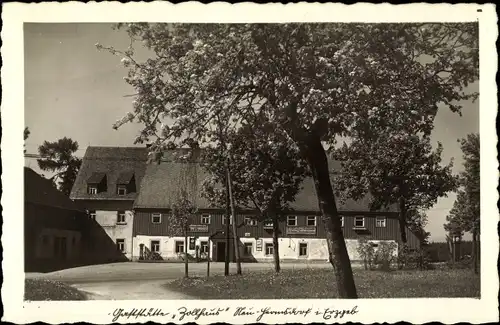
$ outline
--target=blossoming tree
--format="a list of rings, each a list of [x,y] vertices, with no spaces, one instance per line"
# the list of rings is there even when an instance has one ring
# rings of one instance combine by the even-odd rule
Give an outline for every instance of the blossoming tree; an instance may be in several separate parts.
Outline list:
[[[220,143],[204,150],[204,166],[212,176],[205,180],[203,194],[215,206],[223,206],[226,200],[226,192],[224,187],[220,186],[220,179],[224,179],[227,161],[231,171],[233,195],[233,200],[239,210],[257,211],[257,215],[247,218],[257,222],[272,222],[273,228],[273,254],[276,272],[280,272],[279,247],[278,237],[281,231],[279,223],[290,209],[290,202],[293,202],[303,180],[307,167],[300,157],[298,149],[285,135],[278,132],[272,132],[273,124],[262,115],[256,117],[252,124],[246,122],[233,134],[225,138],[229,150],[223,150]],[[259,124],[259,128],[254,128],[254,123]]]
[[[137,143],[154,139],[154,151],[177,144],[184,139],[191,138],[203,145],[207,143],[207,134],[221,112],[231,113],[230,128],[239,129],[242,120],[251,123],[252,116],[261,111],[266,112],[273,124],[273,131],[281,131],[297,146],[313,177],[320,210],[324,221],[329,252],[341,298],[356,298],[357,294],[330,178],[327,159],[324,147],[334,145],[338,136],[367,125],[366,113],[374,107],[386,107],[398,114],[392,115],[413,122],[415,131],[427,130],[440,103],[458,112],[461,106],[456,102],[475,96],[465,92],[463,87],[477,78],[477,24],[191,24],[159,24],[138,23],[118,25],[125,28],[133,42],[138,41],[150,50],[152,57],[142,62],[136,58],[132,47],[122,51],[112,48],[106,49],[125,58],[124,64],[130,69],[125,81],[135,88],[137,95],[134,104],[134,111],[122,122],[136,119],[145,126],[137,138]]]

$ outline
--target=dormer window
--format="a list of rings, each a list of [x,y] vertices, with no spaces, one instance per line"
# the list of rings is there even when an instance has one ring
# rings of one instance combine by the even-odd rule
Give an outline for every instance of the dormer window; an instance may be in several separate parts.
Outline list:
[[[95,195],[99,193],[104,192],[107,190],[107,181],[106,174],[104,173],[98,172],[94,172],[87,180],[87,193],[91,195]]]
[[[127,189],[125,185],[118,185],[117,188],[117,194],[120,196],[125,196],[127,193]]]
[[[133,171],[126,171],[121,173],[118,177],[116,184],[117,184],[117,195],[122,196],[124,196],[128,194],[128,193],[132,193],[136,192],[136,187],[135,176]]]

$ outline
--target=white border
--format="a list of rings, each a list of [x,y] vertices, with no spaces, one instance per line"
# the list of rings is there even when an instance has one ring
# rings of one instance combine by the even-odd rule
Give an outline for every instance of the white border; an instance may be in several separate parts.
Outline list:
[[[480,323],[498,320],[497,298],[498,290],[498,278],[496,270],[496,261],[498,254],[498,243],[496,231],[498,219],[497,167],[495,122],[497,107],[495,76],[497,68],[495,45],[497,27],[494,5],[462,4],[458,5],[442,4],[375,5],[369,4],[344,5],[340,4],[275,4],[259,5],[248,3],[233,5],[225,3],[202,4],[193,2],[176,5],[165,3],[72,3],[49,3],[31,4],[9,3],[3,5],[2,54],[2,84],[3,88],[2,119],[3,134],[2,141],[3,192],[2,201],[4,221],[2,243],[4,249],[2,294],[5,314],[3,320],[18,323],[38,321],[54,323],[84,321],[92,323],[111,323],[110,313],[116,308],[134,308],[151,307],[173,310],[180,306],[202,307],[251,305],[257,308],[268,306],[351,308],[356,305],[358,310],[357,314],[339,319],[324,320],[319,316],[312,315],[306,319],[280,316],[266,318],[263,322],[269,323],[298,322],[387,322],[406,321],[417,323],[436,321],[447,323],[463,322]],[[23,143],[21,132],[24,127],[23,64],[23,22],[105,22],[134,21],[195,22],[282,22],[288,21],[343,22],[414,22],[418,21],[451,22],[475,21],[480,20],[480,69],[481,183],[481,207],[484,217],[482,221],[482,238],[481,299],[383,299],[348,301],[344,300],[320,300],[230,301],[219,301],[215,304],[209,301],[120,301],[52,302],[23,303],[23,261],[18,255],[23,247],[22,189]],[[231,312],[222,316],[202,319],[195,322],[254,323],[255,319],[233,318]],[[152,318],[144,320],[129,319],[130,322],[150,320],[160,322],[171,322],[169,318]]]

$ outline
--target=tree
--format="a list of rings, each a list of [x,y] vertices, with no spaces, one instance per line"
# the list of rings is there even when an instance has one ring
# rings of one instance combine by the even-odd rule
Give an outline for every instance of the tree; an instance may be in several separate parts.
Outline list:
[[[459,140],[463,154],[464,164],[464,171],[460,173],[460,188],[453,206],[447,218],[447,222],[443,227],[452,235],[462,236],[464,232],[469,232],[472,234],[473,250],[473,267],[475,272],[478,273],[478,257],[477,242],[480,231],[480,142],[478,133],[468,134],[466,138]]]
[[[230,148],[228,157],[217,147],[209,147],[205,152],[205,167],[212,176],[206,179],[204,183],[204,195],[215,206],[220,206],[224,204],[226,190],[219,185],[219,180],[223,178],[227,160],[229,160],[233,189],[234,201],[239,210],[257,211],[258,215],[252,218],[259,222],[271,221],[273,225],[273,240],[275,271],[280,272],[278,235],[282,232],[279,228],[279,223],[291,209],[290,204],[295,199],[306,172],[305,162],[301,160],[297,148],[278,132],[272,133],[272,125],[264,116],[254,117],[259,120],[260,128],[256,129],[250,124],[246,123],[234,134],[226,139]]]
[[[193,217],[196,213],[196,207],[194,203],[189,199],[187,191],[181,190],[176,200],[172,205],[171,210],[171,218],[169,218],[169,226],[175,229],[180,230],[184,237],[184,252],[185,274],[186,279],[189,275],[188,270],[189,259],[188,248],[189,243],[188,238],[189,226]]]
[[[28,138],[30,134],[29,128],[27,127],[25,127],[24,132],[24,140],[25,142]],[[26,153],[26,149],[24,149],[24,153]]]
[[[399,225],[400,231],[400,246],[404,251],[407,244],[406,231],[409,225],[410,230],[417,230],[421,225],[423,215],[419,211],[425,210],[433,206],[439,198],[456,189],[457,185],[457,178],[452,174],[453,160],[443,166],[441,157],[443,148],[442,144],[438,143],[437,148],[433,150],[429,135],[415,134],[410,125],[405,129],[405,123],[387,123],[376,118],[370,125],[370,132],[352,132],[350,141],[334,151],[334,155],[341,161],[342,172],[336,175],[337,190],[345,197],[360,199],[368,194],[372,196],[371,205],[372,209],[386,208],[392,205],[398,206],[400,211]],[[372,119],[369,112],[368,122]]]
[[[357,294],[330,178],[330,172],[324,146],[334,146],[338,136],[346,135],[353,129],[365,128],[369,124],[364,116],[372,107],[384,107],[389,119],[409,120],[413,131],[419,133],[429,131],[439,103],[456,111],[460,110],[460,101],[477,97],[477,94],[468,94],[463,88],[478,78],[477,23],[463,24],[198,24],[139,24],[118,24],[125,28],[133,43],[138,40],[153,53],[152,57],[143,62],[136,60],[132,46],[123,51],[97,44],[98,48],[123,57],[122,62],[129,70],[125,81],[135,88],[137,95],[134,104],[134,113],[128,113],[115,127],[132,120],[138,120],[145,126],[135,141],[142,142],[154,137],[153,150],[161,150],[167,144],[175,145],[182,138],[193,138],[202,145],[207,144],[207,133],[219,114],[226,111],[231,113],[230,127],[237,130],[243,121],[250,123],[257,112],[263,111],[270,117],[275,130],[282,130],[298,148],[312,175],[325,228],[330,257],[341,298],[356,298]],[[168,123],[159,135],[160,122]]]
[[[168,225],[174,234],[182,234],[184,238],[184,251],[185,277],[189,276],[188,270],[189,258],[188,250],[189,240],[188,242],[189,228],[193,219],[197,212],[196,198],[198,193],[198,181],[197,164],[199,157],[199,149],[196,143],[190,143],[190,149],[182,151],[174,152],[173,157],[174,163],[180,164],[179,172],[173,182],[176,186],[174,193],[174,199],[171,206],[171,213],[168,220]],[[161,163],[161,157],[157,156],[153,158],[157,163]]]
[[[38,149],[39,154],[42,158],[37,160],[40,169],[51,172],[55,172],[55,175],[51,179],[61,192],[69,196],[73,185],[81,165],[81,159],[73,155],[78,149],[78,143],[69,138],[65,137],[56,141],[52,142],[45,141]]]

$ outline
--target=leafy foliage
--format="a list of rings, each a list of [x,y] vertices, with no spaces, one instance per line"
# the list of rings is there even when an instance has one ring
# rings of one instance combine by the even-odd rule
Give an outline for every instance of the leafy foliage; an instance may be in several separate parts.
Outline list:
[[[127,114],[127,121],[136,118],[147,126],[136,140],[141,142],[157,136],[168,141],[187,136],[195,138],[202,144],[206,139],[208,127],[219,114],[227,111],[238,120],[251,118],[256,110],[268,111],[279,130],[284,127],[288,104],[294,101],[298,109],[295,124],[308,129],[319,119],[325,118],[324,140],[332,144],[339,133],[365,132],[376,120],[379,124],[399,122],[402,128],[411,125],[411,132],[431,133],[433,119],[441,102],[456,112],[462,108],[457,102],[476,98],[478,94],[467,94],[463,88],[478,78],[477,24],[211,24],[158,24],[136,23],[123,25],[133,41],[139,41],[156,55],[142,63],[135,60],[132,46],[124,51],[108,48],[113,54],[123,56],[123,64],[130,69],[125,80],[137,90],[138,95],[134,104],[134,113]],[[170,125],[160,129],[160,118],[169,120]]]
[[[24,140],[25,142],[28,138],[30,134],[29,128],[27,127],[25,127],[24,132]],[[26,149],[24,149],[24,153],[26,153]]]
[[[374,264],[378,266],[381,270],[386,271],[390,271],[391,267],[395,260],[397,256],[396,252],[397,248],[397,244],[394,242],[386,242],[384,241],[379,243],[374,256]]]
[[[78,149],[78,143],[69,138],[65,137],[56,141],[52,142],[45,141],[38,149],[39,154],[42,158],[37,160],[40,169],[56,173],[51,179],[58,187],[60,191],[69,196],[73,185],[81,165],[81,159],[73,155]]]
[[[373,261],[375,253],[375,249],[371,242],[367,241],[366,238],[362,237],[358,239],[357,251],[359,255],[363,261],[365,270],[372,269],[373,267]]]
[[[447,222],[444,226],[447,231],[453,236],[462,236],[464,232],[474,232],[479,233],[480,227],[480,151],[479,134],[470,134],[464,139],[460,140],[464,163],[464,170],[460,175],[460,183],[461,187],[458,193],[452,209],[447,217]]]
[[[289,203],[293,202],[306,173],[306,163],[301,159],[297,148],[280,133],[273,133],[269,128],[273,127],[264,117],[260,117],[259,122],[261,126],[257,129],[246,123],[232,136],[226,139],[229,151],[225,151],[220,147],[209,147],[205,152],[203,161],[205,167],[212,176],[204,181],[204,194],[214,206],[223,206],[226,199],[225,188],[220,186],[220,179],[225,179],[226,164],[229,160],[234,197],[237,208],[255,210],[259,212],[258,218],[262,220],[284,213],[290,209]]]
[[[440,142],[435,150],[433,151],[429,136],[420,136],[412,133],[410,128],[406,134],[397,134],[391,125],[387,125],[385,129],[379,128],[377,137],[371,136],[369,140],[359,134],[349,143],[334,151],[334,156],[341,161],[343,171],[336,176],[337,189],[341,197],[360,198],[370,193],[372,196],[371,209],[377,209],[397,204],[403,199],[406,220],[411,230],[420,231],[425,225],[427,217],[420,211],[433,207],[439,197],[446,196],[448,192],[455,190],[457,186],[457,178],[452,174],[453,160],[443,167],[441,157],[443,148]]]

